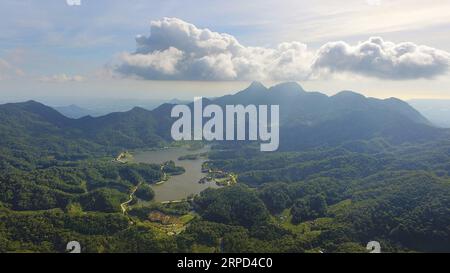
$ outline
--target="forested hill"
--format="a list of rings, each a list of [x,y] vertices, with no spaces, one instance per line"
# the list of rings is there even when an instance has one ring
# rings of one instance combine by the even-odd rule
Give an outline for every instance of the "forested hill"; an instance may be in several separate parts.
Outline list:
[[[306,91],[298,83],[292,82],[283,83],[267,88],[259,82],[254,82],[248,88],[233,95],[229,95],[215,99],[214,102],[222,105],[229,104],[254,104],[258,105],[263,104],[275,104],[280,105],[281,117],[282,124],[287,123],[295,123],[307,125],[312,125],[329,120],[337,119],[349,113],[362,111],[375,114],[379,111],[388,111],[404,117],[414,122],[431,125],[429,121],[407,103],[395,98],[384,99],[368,98],[355,92],[349,91],[342,91],[332,96],[328,96],[319,92],[310,92]]]
[[[111,114],[97,118],[89,117],[78,119],[71,119],[64,116],[55,110],[35,101],[30,101],[22,103],[0,105],[0,143],[2,148],[15,151],[22,150],[39,154],[46,153],[65,158],[89,151],[89,153],[114,153],[122,149],[142,147],[156,147],[165,140],[159,135],[165,135],[166,141],[170,141],[167,134],[161,133],[161,123],[164,123],[163,119],[156,119],[151,112],[141,108],[135,108],[127,112]]]
[[[394,98],[383,100],[368,98],[354,92],[344,91],[330,97],[317,92],[306,92],[298,83],[284,83],[268,88],[255,82],[246,89],[233,95],[229,95],[212,100],[205,99],[205,104],[215,103],[223,106],[227,104],[259,105],[276,104],[280,105],[280,146],[282,151],[301,150],[316,147],[338,145],[350,140],[368,140],[379,137],[396,144],[407,143],[418,143],[445,138],[449,136],[448,130],[436,128],[419,113],[403,101]],[[3,148],[32,151],[39,154],[45,151],[57,157],[74,157],[86,150],[112,153],[125,149],[162,146],[164,142],[171,142],[170,129],[174,119],[170,118],[171,104],[164,104],[152,111],[137,107],[129,111],[113,113],[99,117],[85,117],[78,119],[68,118],[51,108],[34,101],[0,105],[0,143]]]
[[[417,111],[404,101],[394,98],[384,99],[368,98],[360,94],[350,91],[343,91],[331,97],[318,92],[307,92],[299,84],[291,82],[279,84],[268,89],[259,82],[253,82],[248,88],[232,95],[228,95],[214,99],[203,98],[203,105],[218,104],[224,109],[224,105],[247,105],[251,104],[260,105],[280,105],[280,149],[284,151],[303,150],[316,147],[340,145],[350,140],[368,140],[379,137],[396,144],[407,143],[423,143],[429,141],[448,138],[450,130],[437,128]],[[165,104],[152,111],[160,117],[170,115],[171,104]],[[190,107],[194,107],[191,102]]]
[[[0,252],[64,252],[67,242],[77,238],[81,243],[85,252],[367,252],[364,245],[373,240],[381,242],[384,251],[450,251],[450,146],[448,131],[436,128],[406,103],[396,99],[378,100],[347,91],[330,97],[316,92],[307,92],[296,83],[287,83],[268,88],[254,82],[249,88],[235,94],[211,100],[205,99],[204,103],[231,104],[279,104],[281,113],[281,150],[271,153],[262,153],[254,143],[214,143],[205,166],[213,172],[227,173],[236,178],[238,185],[206,190],[192,200],[175,204],[162,204],[152,201],[154,193],[149,185],[183,172],[174,162],[158,165],[111,162],[112,156],[125,149],[146,148],[165,145],[170,142],[171,104],[165,104],[152,111],[139,108],[99,117],[67,118],[51,108],[34,101],[0,105]],[[130,209],[124,212],[123,203],[129,204]]]

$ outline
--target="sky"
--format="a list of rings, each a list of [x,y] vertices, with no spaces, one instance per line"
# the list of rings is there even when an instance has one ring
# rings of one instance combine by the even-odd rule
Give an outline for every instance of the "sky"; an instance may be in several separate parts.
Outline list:
[[[352,90],[368,96],[381,98],[396,97],[403,99],[424,98],[450,98],[450,0],[349,0],[345,1],[325,0],[308,1],[296,0],[257,1],[171,0],[159,1],[137,0],[81,0],[81,5],[69,5],[67,0],[1,0],[0,8],[0,102],[51,98],[62,98],[69,101],[73,98],[191,99],[195,96],[213,97],[241,90],[255,79],[269,86],[284,81],[297,81],[307,90],[318,91],[331,95],[342,90]]]

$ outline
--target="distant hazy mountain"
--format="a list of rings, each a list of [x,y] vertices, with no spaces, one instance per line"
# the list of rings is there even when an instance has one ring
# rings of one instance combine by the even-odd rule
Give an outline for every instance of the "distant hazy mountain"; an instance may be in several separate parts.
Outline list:
[[[72,104],[67,106],[53,106],[53,108],[59,112],[67,117],[73,118],[77,119],[86,116],[90,116],[97,117],[105,115],[116,112],[125,112],[130,110],[135,107],[139,107],[143,108],[147,110],[152,110],[164,103],[177,104],[186,104],[190,101],[186,101],[177,99],[173,99],[169,101],[163,100],[127,100],[107,99],[105,100],[94,100],[90,102],[83,101],[79,102],[84,106],[82,107],[76,104]]]
[[[434,124],[437,126],[445,128],[450,128],[450,100],[420,99],[416,99],[408,101],[409,104],[419,111]]]
[[[99,116],[100,114],[94,111],[88,109],[82,108],[76,105],[73,104],[68,106],[52,107],[56,110],[65,116],[71,118],[77,119],[86,116],[90,115],[91,116]]]
[[[171,100],[167,103],[172,104],[187,104],[191,102],[186,100],[173,99]]]

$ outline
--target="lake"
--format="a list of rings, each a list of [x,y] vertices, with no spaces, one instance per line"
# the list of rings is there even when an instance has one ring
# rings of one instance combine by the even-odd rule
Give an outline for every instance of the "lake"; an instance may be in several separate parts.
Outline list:
[[[205,177],[205,174],[201,172],[201,168],[206,159],[202,158],[194,160],[177,160],[181,156],[203,153],[209,151],[210,147],[208,146],[198,150],[190,150],[186,147],[178,147],[152,151],[138,151],[133,154],[135,162],[161,164],[170,160],[174,161],[177,166],[181,166],[185,168],[186,172],[180,175],[170,177],[169,180],[159,185],[151,185],[155,192],[155,201],[159,202],[179,200],[187,197],[192,194],[197,194],[209,187],[216,188],[220,187],[213,183],[215,182],[203,184],[198,183],[201,178]]]

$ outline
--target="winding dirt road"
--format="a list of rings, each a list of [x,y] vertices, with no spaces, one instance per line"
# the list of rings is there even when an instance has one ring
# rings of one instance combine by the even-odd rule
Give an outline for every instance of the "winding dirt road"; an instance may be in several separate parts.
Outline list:
[[[134,187],[129,196],[130,199],[125,202],[120,204],[122,211],[123,214],[126,214],[127,206],[127,205],[133,201],[134,195],[138,188],[141,184],[141,182],[136,186]]]

